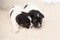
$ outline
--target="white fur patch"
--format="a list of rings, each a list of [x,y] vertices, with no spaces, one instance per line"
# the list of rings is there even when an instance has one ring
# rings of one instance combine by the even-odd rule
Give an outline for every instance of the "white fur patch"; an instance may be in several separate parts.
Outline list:
[[[40,23],[38,23],[38,27],[40,27]]]
[[[29,15],[28,17],[30,20],[31,22],[32,20],[32,19]]]
[[[31,21],[32,21],[32,19],[29,15],[28,17],[30,20],[30,28],[32,28],[33,24]]]
[[[11,18],[11,21],[13,26],[14,32],[18,32],[19,30],[19,26],[16,21],[16,16],[20,14],[21,14],[22,9],[19,5],[15,5],[12,9],[11,7],[10,13],[13,9],[14,10],[10,18]]]
[[[29,23],[31,24],[30,27],[31,29],[33,25],[33,24],[34,23]]]

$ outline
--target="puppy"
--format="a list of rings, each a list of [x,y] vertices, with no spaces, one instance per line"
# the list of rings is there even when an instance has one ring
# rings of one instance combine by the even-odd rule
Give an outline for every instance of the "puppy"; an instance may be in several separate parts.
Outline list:
[[[10,16],[11,20],[14,30],[14,32],[18,32],[19,30],[19,26],[22,25],[24,26],[22,27],[29,28],[31,25],[31,18],[27,12],[23,12],[23,9],[18,5],[16,5],[12,7],[9,13],[10,13]]]
[[[16,22],[20,25],[21,25],[26,28],[30,28],[31,26],[31,18],[29,14],[25,12],[21,12],[23,13],[16,16]]]
[[[28,12],[32,19],[32,21],[30,22],[32,22],[34,27],[37,28],[42,27],[42,20],[44,17],[44,15],[39,11],[41,10],[37,7],[38,6],[33,3],[29,3],[31,4],[26,4],[24,8],[25,12]]]
[[[40,11],[36,10],[30,10],[29,13],[32,19],[32,22],[35,28],[43,27],[42,26],[42,20],[44,17],[44,16]]]

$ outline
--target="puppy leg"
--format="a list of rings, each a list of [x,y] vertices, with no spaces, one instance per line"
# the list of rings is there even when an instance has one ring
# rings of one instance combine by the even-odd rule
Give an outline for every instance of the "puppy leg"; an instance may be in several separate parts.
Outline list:
[[[13,26],[13,31],[17,33],[19,30],[19,26],[16,21],[15,18],[11,17],[11,21]]]

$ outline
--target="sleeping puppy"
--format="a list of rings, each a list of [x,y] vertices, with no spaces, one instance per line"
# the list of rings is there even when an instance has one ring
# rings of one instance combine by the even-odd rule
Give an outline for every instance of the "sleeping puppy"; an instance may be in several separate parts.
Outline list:
[[[27,12],[23,12],[23,9],[18,5],[16,5],[12,7],[9,13],[10,13],[10,16],[11,20],[14,30],[14,32],[18,32],[19,30],[19,26],[21,25],[26,28],[29,28],[31,25],[31,18]]]
[[[42,27],[42,20],[44,17],[44,15],[39,11],[41,11],[39,7],[37,7],[37,5],[33,3],[29,3],[31,4],[26,4],[24,8],[24,11],[27,12],[28,12],[32,19],[32,21],[31,21],[34,27],[37,28]]]
[[[21,12],[23,13],[16,16],[16,22],[19,24],[17,25],[21,25],[26,28],[30,28],[31,26],[31,18],[29,14],[25,12]]]
[[[29,13],[32,19],[33,26],[36,28],[38,28],[42,27],[42,20],[44,17],[43,13],[42,15],[40,11],[36,10],[30,10]]]

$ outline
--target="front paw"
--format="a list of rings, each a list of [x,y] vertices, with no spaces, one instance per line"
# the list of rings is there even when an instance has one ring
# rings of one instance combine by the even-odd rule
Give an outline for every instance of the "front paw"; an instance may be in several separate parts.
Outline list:
[[[14,32],[16,33],[19,32],[19,28],[14,28]]]

